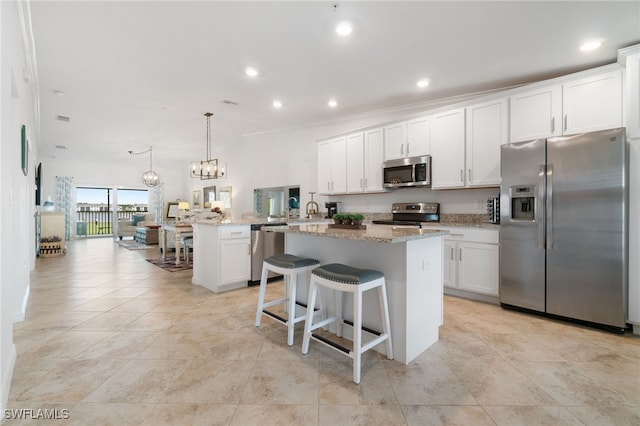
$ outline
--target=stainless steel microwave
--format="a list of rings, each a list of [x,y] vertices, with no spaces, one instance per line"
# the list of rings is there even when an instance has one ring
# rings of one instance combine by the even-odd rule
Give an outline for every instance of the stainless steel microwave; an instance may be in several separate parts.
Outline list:
[[[412,187],[431,187],[431,155],[421,156],[391,160],[383,162],[383,186],[386,188]]]

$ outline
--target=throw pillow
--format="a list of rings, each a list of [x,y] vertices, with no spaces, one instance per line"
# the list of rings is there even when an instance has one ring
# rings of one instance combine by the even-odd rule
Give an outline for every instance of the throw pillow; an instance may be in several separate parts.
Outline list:
[[[145,214],[135,215],[135,214],[133,215],[132,224],[133,226],[137,226],[138,222],[141,222],[145,220]]]

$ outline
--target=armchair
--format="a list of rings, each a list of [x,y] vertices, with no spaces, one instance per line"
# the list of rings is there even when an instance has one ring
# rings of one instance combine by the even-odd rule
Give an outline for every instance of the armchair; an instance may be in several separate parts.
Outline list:
[[[124,236],[128,236],[135,237],[135,228],[150,225],[155,225],[155,213],[147,213],[145,214],[139,214],[141,215],[134,214],[132,219],[124,218],[118,219],[117,226],[117,231],[116,235],[122,240]]]

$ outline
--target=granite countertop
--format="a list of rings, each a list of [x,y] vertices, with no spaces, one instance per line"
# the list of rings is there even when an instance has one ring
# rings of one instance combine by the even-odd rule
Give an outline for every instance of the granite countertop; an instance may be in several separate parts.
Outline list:
[[[392,226],[367,224],[367,228],[363,230],[334,228],[330,228],[328,224],[309,224],[305,225],[276,226],[267,228],[267,231],[300,234],[314,236],[382,243],[400,243],[412,240],[441,236],[448,234],[448,231],[435,229],[401,228],[397,228]]]

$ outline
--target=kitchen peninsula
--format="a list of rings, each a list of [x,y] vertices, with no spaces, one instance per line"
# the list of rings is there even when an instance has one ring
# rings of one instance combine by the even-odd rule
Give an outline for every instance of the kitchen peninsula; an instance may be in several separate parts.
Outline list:
[[[378,270],[385,273],[395,360],[407,364],[439,339],[439,326],[443,323],[443,236],[449,232],[436,229],[413,229],[388,226],[370,225],[364,230],[332,229],[327,223],[276,227],[269,227],[268,232],[285,232],[285,251],[300,256],[316,258],[323,264],[336,262],[358,267]],[[363,325],[374,330],[381,330],[378,307],[373,308],[378,302],[374,294],[365,294],[363,300]],[[345,319],[351,319],[351,302],[344,300]],[[306,297],[306,288],[299,287],[299,300]],[[349,326],[345,324],[345,336],[351,336]],[[383,345],[379,345],[380,351],[384,351]]]

